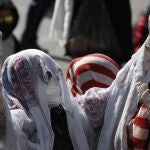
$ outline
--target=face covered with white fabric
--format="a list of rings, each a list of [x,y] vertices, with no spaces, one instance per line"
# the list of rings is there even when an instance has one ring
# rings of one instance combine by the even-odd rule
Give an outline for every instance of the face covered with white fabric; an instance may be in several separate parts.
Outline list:
[[[32,143],[31,138],[29,139],[24,138],[24,134],[22,134],[22,124],[18,127],[17,123],[17,127],[21,132],[16,131],[20,137],[19,136],[19,141],[16,141],[15,145],[20,148],[14,150],[25,150],[27,149],[26,145],[24,149],[22,147],[22,141],[27,145],[31,143],[32,144],[30,149],[47,150],[53,150],[55,145],[55,137],[59,137],[56,135],[59,130],[55,130],[55,125],[59,125],[63,131],[59,138],[66,144],[63,145],[67,146],[69,144],[72,148],[72,143],[73,143],[74,148],[71,149],[83,150],[84,149],[89,150],[88,142],[86,136],[85,131],[88,126],[88,120],[82,115],[83,113],[81,107],[79,107],[77,102],[72,98],[70,94],[64,77],[61,68],[57,64],[50,56],[39,50],[31,49],[22,51],[7,58],[4,63],[2,69],[2,83],[5,95],[10,96],[17,99],[19,103],[23,106],[24,110],[23,111],[27,116],[30,119],[35,123],[37,140],[36,143]],[[24,117],[23,119],[21,115],[19,118],[17,113],[18,120],[22,119],[24,122]],[[82,123],[83,116],[86,123]],[[54,106],[60,105],[63,107],[56,107]],[[12,98],[7,100],[12,102]],[[58,124],[54,123],[58,121],[58,117],[59,116]],[[64,136],[67,140],[65,143]],[[50,111],[50,107],[54,107],[56,108],[52,108]],[[71,143],[69,139],[71,138]],[[9,105],[14,104],[10,103]],[[16,143],[20,141],[20,143]],[[60,146],[62,145],[58,143]]]
[[[46,100],[50,108],[51,107],[58,106],[60,103],[60,89],[56,80],[52,75],[51,71],[47,69],[46,65],[44,63],[40,57],[36,57],[26,58],[22,56],[20,57],[16,58],[9,64],[11,64],[7,71],[7,74],[9,71],[9,76],[11,83],[9,81],[10,87],[13,89],[9,90],[8,90],[10,94],[18,98],[23,106],[23,107],[29,109],[27,108],[31,106],[29,105],[34,105],[39,100]]]
[[[51,124],[52,121],[51,116],[51,112],[50,108],[60,105],[65,104],[64,100],[70,100],[66,98],[67,92],[63,92],[64,88],[60,88],[65,86],[65,84],[61,70],[57,64],[46,54],[38,50],[26,50],[10,56],[4,63],[2,70],[2,82],[5,95],[8,97],[10,96],[11,98],[6,100],[10,101],[9,105],[11,109],[14,105],[13,98],[17,99],[17,102],[23,106],[18,108],[16,108],[12,111],[20,110],[27,116],[27,119],[31,119],[35,124],[35,128],[32,130],[34,134],[36,130],[37,134],[30,137],[27,132],[24,132],[22,126],[27,127],[24,123],[26,118],[21,118],[23,117],[19,112],[17,115],[19,121],[22,121],[19,125],[17,121],[17,131],[15,130],[20,137],[21,142],[32,142],[32,137],[38,137],[34,139],[34,143],[32,143],[31,147],[35,146],[39,148],[36,149],[45,150],[53,150],[54,134]],[[28,139],[22,138],[22,132],[27,135]],[[67,105],[70,102],[66,102]],[[28,125],[30,128],[30,122]],[[18,146],[22,150],[22,143],[21,148]],[[21,132],[18,132],[18,128],[19,130]],[[67,108],[69,107],[64,107]]]
[[[48,74],[48,81],[47,83],[43,82],[39,77],[38,80],[38,84],[40,87],[38,91],[39,95],[39,97],[44,94],[46,99],[47,99],[49,107],[51,108],[59,105],[60,103],[60,90],[56,83],[56,80],[55,82],[54,77],[53,79],[50,72],[46,74]]]
[[[50,70],[48,70],[48,69],[43,61],[38,56],[36,59],[36,64],[37,62],[38,66],[40,66],[38,70],[39,70],[39,74],[37,78],[38,88],[39,86],[38,90],[38,94],[39,100],[41,96],[44,96],[47,101],[50,108],[57,106],[60,104],[60,89],[57,82],[55,76],[54,78]]]

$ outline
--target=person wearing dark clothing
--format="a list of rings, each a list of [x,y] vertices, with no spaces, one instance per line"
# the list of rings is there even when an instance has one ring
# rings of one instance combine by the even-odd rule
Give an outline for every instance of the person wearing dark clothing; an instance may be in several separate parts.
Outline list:
[[[68,150],[74,150],[71,139],[69,133],[68,128],[66,115],[65,111],[61,105],[54,107],[51,109],[51,118],[52,128],[54,132],[55,136],[54,140],[54,144],[53,149],[56,150],[62,150],[62,148],[63,146],[63,149]]]
[[[20,51],[20,44],[19,42],[13,33],[14,30],[17,24],[19,19],[19,15],[17,10],[15,6],[12,1],[6,0],[1,0],[0,3],[0,30],[2,33],[1,37],[2,39],[1,44],[2,58],[3,60],[10,55],[19,51]]]
[[[33,0],[33,1],[30,6],[27,16],[27,20],[26,24],[25,29],[22,36],[21,45],[22,49],[33,48],[39,48],[38,44],[37,43],[37,32],[40,24],[47,11],[50,7],[51,1],[53,0]]]
[[[126,62],[130,59],[133,52],[132,32],[131,15],[131,11],[130,4],[129,0],[122,0],[124,1],[116,0],[105,0],[105,2],[109,15],[113,28],[117,37],[118,41],[119,42],[122,53],[121,54],[121,60],[122,62]]]
[[[130,8],[129,1],[121,1],[117,0],[113,1],[109,0],[105,1],[106,0],[64,0],[63,2],[60,0],[56,0],[55,6],[54,13],[50,27],[50,31],[49,38],[52,42],[57,43],[65,48],[65,54],[73,58],[82,56],[93,53],[101,53],[106,55],[110,57],[116,61],[120,65],[129,60],[132,54],[132,42],[131,13]]]
[[[74,1],[73,13],[69,33],[69,37],[66,44],[65,49],[66,47],[66,55],[68,55],[74,58],[82,56],[93,53],[101,53],[107,55],[112,58],[120,64],[122,60],[119,58],[121,57],[120,53],[120,47],[118,42],[110,20],[109,15],[105,6],[105,5],[104,1],[98,0],[93,1],[87,0],[77,0],[79,1]]]

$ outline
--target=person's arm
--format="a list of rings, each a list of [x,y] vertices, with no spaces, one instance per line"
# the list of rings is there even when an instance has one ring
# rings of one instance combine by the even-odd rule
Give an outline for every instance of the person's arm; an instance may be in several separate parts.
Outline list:
[[[136,149],[145,150],[148,146],[149,143],[148,142],[149,131],[150,123],[150,109],[149,104],[150,106],[150,101],[149,89],[144,84],[143,89],[140,89],[140,93],[142,102],[142,104],[139,109],[137,113],[131,120],[128,125],[127,129],[128,133],[128,144],[129,148]]]
[[[93,88],[89,90],[84,94],[84,95],[80,97],[79,95],[78,100],[78,102],[83,108],[94,129],[101,127],[103,123],[105,110],[107,104],[107,100],[106,93],[104,91],[106,90],[99,88]]]
[[[89,131],[89,141],[91,149],[96,149],[99,139],[99,138],[103,124],[104,120],[105,111],[107,103],[107,96],[109,95],[108,93],[106,94],[107,89],[96,88],[92,88],[87,91],[86,92],[83,96],[78,96],[78,98],[77,100],[79,104],[83,109],[88,119],[90,124],[88,129]]]
[[[148,110],[144,104],[140,107],[140,108],[136,116],[130,121],[131,127],[130,132],[131,130],[131,135],[130,139],[132,143],[132,148],[134,149],[138,149],[142,150],[146,149],[148,142],[147,144],[148,140],[147,142],[149,132],[150,122],[150,118],[149,116],[150,114]]]

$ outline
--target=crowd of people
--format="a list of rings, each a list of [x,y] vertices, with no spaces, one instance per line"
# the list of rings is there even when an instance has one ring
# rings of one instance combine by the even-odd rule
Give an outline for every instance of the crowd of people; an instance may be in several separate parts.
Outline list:
[[[149,61],[150,51],[150,36],[148,36],[147,40],[139,50],[134,54],[129,62],[125,66],[120,69],[118,64],[109,57],[103,54],[92,54],[72,60],[68,66],[68,70],[66,74],[66,81],[61,69],[51,57],[46,53],[36,49],[28,49],[9,56],[5,61],[2,67],[1,75],[0,90],[0,145],[2,150],[65,150],[100,150],[104,149],[109,150],[118,150],[122,149],[126,150],[131,149],[140,149],[144,150],[149,149],[149,121],[150,97],[149,93],[150,69]]]
[[[49,39],[51,42],[53,41],[57,44],[64,47],[66,52],[65,54],[73,58],[82,56],[93,53],[101,53],[106,55],[110,57],[116,61],[120,65],[121,65],[128,61],[133,53],[132,27],[131,24],[131,10],[129,0],[127,0],[122,3],[118,0],[111,2],[108,0],[103,1],[103,0],[90,1],[90,0],[50,0],[32,0],[27,13],[25,27],[21,36],[19,40],[14,36],[13,32],[21,16],[19,14],[16,7],[11,0],[1,0],[0,7],[0,11],[1,21],[0,23],[3,34],[3,47],[10,50],[3,53],[7,56],[14,53],[15,53],[24,49],[32,48],[41,49],[46,52],[37,42],[38,38],[37,33],[41,22],[45,15],[47,11],[51,8],[52,14],[51,22],[49,32]],[[121,17],[117,15],[123,15]]]
[[[0,72],[0,150],[150,150],[150,50],[150,23],[149,10],[142,16],[146,17],[135,26],[135,42],[132,39],[131,15],[129,1],[124,1],[114,0],[114,2],[99,0],[55,0],[54,11],[52,17],[50,28],[49,40],[55,42],[66,49],[66,55],[70,55],[72,59],[69,63],[65,75],[60,67],[50,55],[38,46],[36,34],[41,21],[49,7],[54,1],[50,0],[34,0],[30,7],[28,14],[28,19],[25,30],[22,37],[21,42],[17,40],[13,32],[19,20],[19,14],[13,2],[9,0],[2,0],[0,3],[0,29],[3,33],[3,37],[0,47],[3,57],[3,63]],[[118,18],[118,11],[125,17]]]
[[[121,66],[127,62],[131,57],[132,55],[143,43],[148,34],[147,22],[149,14],[149,6],[138,21],[133,30],[132,27],[132,16],[131,11],[130,4],[129,0],[125,0],[122,2],[116,0],[112,2],[108,0],[94,0],[96,1],[85,0],[32,0],[29,7],[26,18],[26,22],[25,27],[21,36],[21,39],[17,39],[13,33],[14,30],[18,23],[21,16],[20,16],[16,7],[11,0],[1,0],[0,5],[0,29],[3,33],[3,40],[2,45],[3,49],[9,49],[3,53],[4,59],[11,54],[15,53],[22,50],[31,48],[40,49],[48,53],[51,50],[46,50],[42,48],[39,45],[37,41],[38,38],[37,33],[41,22],[45,15],[47,11],[51,8],[51,20],[49,32],[49,40],[65,48],[65,54],[73,58],[74,58],[94,53],[101,53],[107,55],[113,59]]]
[[[93,53],[102,53],[112,58],[121,65],[130,59],[132,54],[132,48],[133,44],[132,39],[131,15],[130,5],[129,4],[129,0],[125,0],[121,2],[118,0],[111,1],[107,0],[103,1],[104,0],[97,0],[93,1],[89,0],[56,0],[52,20],[50,27],[50,31],[49,36],[50,40],[53,41],[62,46],[65,47],[66,54],[74,58],[82,56]]]

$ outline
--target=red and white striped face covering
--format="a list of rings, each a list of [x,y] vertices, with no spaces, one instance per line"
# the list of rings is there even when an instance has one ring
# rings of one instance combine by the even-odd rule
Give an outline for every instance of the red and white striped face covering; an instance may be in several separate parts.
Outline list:
[[[70,89],[73,96],[80,95],[84,94],[87,90],[93,87],[95,87],[106,88],[110,86],[112,82],[115,78],[120,68],[118,64],[113,60],[109,57],[105,55],[101,54],[91,54],[83,57],[77,58],[71,61],[69,64],[66,77],[67,83]]]

